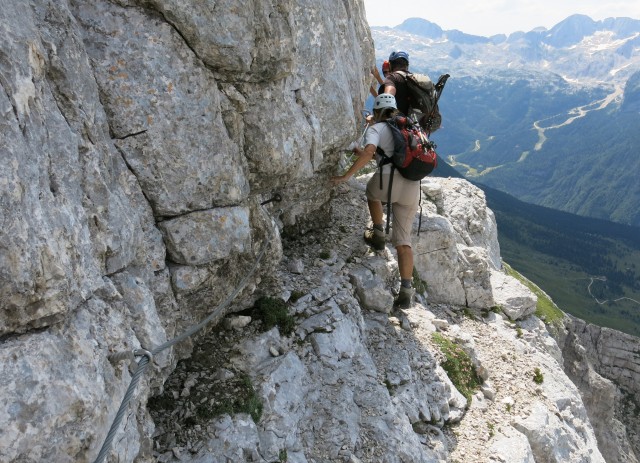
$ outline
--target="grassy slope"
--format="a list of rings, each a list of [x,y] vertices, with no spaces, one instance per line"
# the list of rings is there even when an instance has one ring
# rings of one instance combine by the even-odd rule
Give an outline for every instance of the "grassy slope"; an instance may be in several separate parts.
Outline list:
[[[640,301],[640,228],[575,215],[523,202],[509,195],[483,185],[477,185],[485,191],[489,207],[494,211],[498,225],[498,234],[503,260],[519,273],[541,288],[563,311],[595,324],[616,329],[640,337],[640,304],[629,300],[613,301],[621,297],[631,298]],[[463,177],[444,162],[440,162],[435,175],[444,176]],[[552,317],[557,318],[553,307],[545,307],[545,318]],[[604,275],[609,274],[608,281],[593,279]],[[543,314],[543,308],[539,307],[539,315]],[[591,282],[591,295],[588,287]]]
[[[502,257],[509,264],[548,293],[562,310],[598,325],[610,327],[640,337],[640,304],[626,299],[613,302],[623,296],[640,302],[640,229],[577,216],[521,202],[495,190],[484,188],[490,208],[496,213]],[[608,274],[607,281],[591,279]],[[592,280],[591,291],[589,295],[589,285]],[[610,301],[600,304],[595,298],[601,301]]]

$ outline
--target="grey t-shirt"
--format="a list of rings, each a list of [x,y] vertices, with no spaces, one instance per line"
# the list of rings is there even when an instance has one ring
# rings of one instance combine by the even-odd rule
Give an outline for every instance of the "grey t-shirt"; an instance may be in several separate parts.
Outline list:
[[[365,133],[364,146],[371,144],[381,148],[386,153],[390,156],[393,152],[394,148],[393,136],[387,123],[383,122],[379,122],[369,127]],[[383,173],[390,173],[391,166],[388,164],[383,167]],[[380,156],[376,153],[376,161],[380,162]]]

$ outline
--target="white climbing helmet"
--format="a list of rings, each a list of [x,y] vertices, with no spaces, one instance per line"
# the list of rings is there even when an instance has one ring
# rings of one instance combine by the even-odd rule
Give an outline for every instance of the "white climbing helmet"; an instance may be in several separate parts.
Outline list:
[[[396,101],[394,96],[390,94],[383,93],[378,95],[375,99],[373,107],[374,110],[381,109],[390,108],[397,109]]]

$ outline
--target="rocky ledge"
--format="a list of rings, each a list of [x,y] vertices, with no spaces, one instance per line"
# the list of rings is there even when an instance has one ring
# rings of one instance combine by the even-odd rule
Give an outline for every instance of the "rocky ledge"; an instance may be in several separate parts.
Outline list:
[[[490,267],[487,248],[478,248],[475,273],[466,259],[467,271],[456,274],[443,261],[432,254],[432,258],[458,281],[486,281],[476,276],[487,274],[490,292],[484,293],[475,287],[482,300],[501,300],[501,305],[434,303],[436,289],[416,275],[419,290],[413,307],[403,311],[391,310],[392,294],[397,288],[397,261],[389,243],[384,251],[373,252],[360,237],[367,220],[362,178],[351,183],[333,197],[331,221],[326,228],[283,242],[285,257],[274,271],[272,283],[261,288],[266,301],[282,301],[288,321],[267,321],[257,309],[227,316],[225,321],[208,334],[191,359],[180,362],[161,393],[151,401],[151,413],[156,424],[153,447],[155,460],[163,462],[283,461],[410,462],[479,461],[526,462],[538,461],[604,462],[578,389],[562,370],[562,353],[542,322],[530,312],[536,298],[513,279]],[[452,179],[431,179],[422,186],[427,198],[423,227],[450,231],[445,241],[457,242],[459,255],[470,256],[463,248],[475,241],[493,242],[479,217],[491,218],[481,192],[466,182]],[[448,365],[447,348],[466,352],[469,377],[477,378],[478,386],[466,391]],[[421,232],[416,248],[443,249],[444,234]],[[463,295],[475,286],[459,284]],[[444,203],[457,200],[456,209]],[[466,215],[465,207],[476,212]]]

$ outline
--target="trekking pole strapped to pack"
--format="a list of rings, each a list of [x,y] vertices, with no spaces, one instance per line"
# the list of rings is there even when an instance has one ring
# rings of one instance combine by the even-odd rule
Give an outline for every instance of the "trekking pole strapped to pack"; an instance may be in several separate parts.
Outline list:
[[[435,130],[441,126],[442,119],[439,111],[438,102],[440,98],[442,92],[447,81],[450,76],[449,74],[444,74],[439,77],[438,82],[434,85],[435,93],[435,98],[433,108],[430,114],[428,114],[425,123],[426,127],[435,126],[436,118],[438,119],[437,126]],[[429,130],[430,134],[433,130]]]

